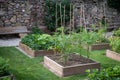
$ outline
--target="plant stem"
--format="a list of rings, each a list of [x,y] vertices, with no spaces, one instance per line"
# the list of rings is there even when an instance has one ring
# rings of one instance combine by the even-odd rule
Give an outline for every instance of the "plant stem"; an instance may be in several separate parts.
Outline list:
[[[90,55],[89,52],[89,45],[87,45],[87,58],[91,57],[88,55]]]

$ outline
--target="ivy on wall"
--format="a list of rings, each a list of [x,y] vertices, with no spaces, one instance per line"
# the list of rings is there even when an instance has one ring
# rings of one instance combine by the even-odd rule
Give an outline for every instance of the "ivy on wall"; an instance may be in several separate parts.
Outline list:
[[[107,0],[108,2],[109,7],[110,7],[117,9],[120,13],[120,0]]]
[[[62,21],[65,22],[65,26],[69,20],[70,22],[70,4],[71,4],[70,0],[59,0],[61,1],[55,0],[46,0],[46,10],[45,8],[46,12],[45,21],[47,23],[45,23],[49,30],[51,31],[55,31],[56,28],[62,26],[61,23],[61,18],[62,16]],[[57,14],[57,27],[56,24],[56,12]],[[65,20],[63,20],[64,18],[64,10],[65,12]],[[61,4],[61,12],[60,9],[60,2]],[[57,11],[56,9],[57,7]]]

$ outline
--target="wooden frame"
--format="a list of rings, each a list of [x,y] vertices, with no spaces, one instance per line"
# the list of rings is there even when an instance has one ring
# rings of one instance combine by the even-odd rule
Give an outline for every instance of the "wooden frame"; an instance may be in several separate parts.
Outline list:
[[[20,42],[19,45],[19,47],[29,55],[32,57],[42,56],[54,54],[54,51],[52,50],[41,50],[35,51],[37,50],[32,50],[31,48],[24,44]]]
[[[47,56],[44,56],[44,66],[50,70],[51,71],[58,76],[63,77],[69,76],[77,74],[85,74],[87,69],[100,69],[100,63],[96,62],[93,63],[81,64],[69,66],[65,66],[65,67],[59,64]]]
[[[106,50],[106,56],[110,58],[115,60],[120,61],[120,53],[115,52],[110,50]]]

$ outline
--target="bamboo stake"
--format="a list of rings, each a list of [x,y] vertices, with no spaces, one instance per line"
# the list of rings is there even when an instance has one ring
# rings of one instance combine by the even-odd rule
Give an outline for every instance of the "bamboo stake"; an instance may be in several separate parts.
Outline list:
[[[62,25],[62,15],[61,6],[61,2],[60,4],[60,11],[61,23],[61,27]]]
[[[106,26],[106,0],[104,3],[104,15],[105,19],[104,17],[105,24],[105,28]]]
[[[74,30],[74,11],[75,5],[73,5],[73,32]]]
[[[56,5],[56,29],[58,27],[57,16],[57,2]]]
[[[86,29],[86,25],[85,14],[85,8],[83,3],[83,16],[85,29]]]
[[[70,5],[70,32],[72,30],[71,25],[71,2]]]
[[[82,24],[82,5],[81,3],[80,10],[80,30],[83,25]]]
[[[66,14],[65,16],[66,11],[65,13],[66,6],[64,4],[64,20],[63,18],[64,22],[63,20],[64,24],[64,28],[65,26],[65,18]]]

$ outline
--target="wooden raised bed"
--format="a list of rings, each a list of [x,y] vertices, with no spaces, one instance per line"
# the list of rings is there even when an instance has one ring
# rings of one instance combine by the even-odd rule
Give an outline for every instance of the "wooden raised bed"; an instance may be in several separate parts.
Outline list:
[[[106,56],[115,60],[120,61],[120,53],[119,53],[109,50],[106,51]]]
[[[77,60],[74,60],[78,62],[77,63],[73,61],[71,65],[70,66],[70,62],[66,62],[68,63],[68,65],[64,65],[60,64],[63,62],[59,62],[59,59],[57,58],[51,58],[51,56],[53,57],[56,55],[54,55],[49,56],[44,56],[44,66],[46,67],[55,74],[61,77],[72,76],[70,75],[81,74],[85,74],[87,69],[100,69],[100,63],[94,61],[90,59],[88,59],[84,57],[81,56],[78,60],[78,58],[74,58]],[[79,59],[84,58],[82,63],[82,61],[79,61]],[[86,64],[85,61],[88,61]],[[80,56],[78,55],[77,55],[78,57]],[[89,62],[90,61],[92,62]]]
[[[29,55],[32,57],[42,56],[54,54],[53,50],[47,50],[49,51],[45,50],[41,50],[35,51],[37,50],[32,50],[31,48],[24,44],[20,42],[19,45],[19,47]]]
[[[110,43],[100,43],[98,44],[94,44],[90,46],[90,50],[97,50],[110,49],[111,48],[109,44]]]

